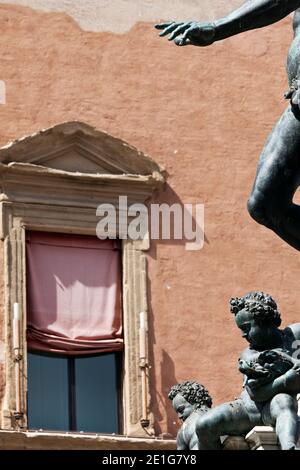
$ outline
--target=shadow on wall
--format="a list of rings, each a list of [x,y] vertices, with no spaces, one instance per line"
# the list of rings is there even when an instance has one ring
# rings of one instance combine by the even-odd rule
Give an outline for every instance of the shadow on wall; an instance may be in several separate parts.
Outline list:
[[[169,392],[171,387],[177,383],[177,380],[175,374],[175,366],[173,361],[169,355],[165,350],[162,350],[161,373],[161,389],[163,393],[161,399],[163,406],[166,411],[167,423],[167,436],[175,436],[178,430],[181,425],[178,421],[177,416],[168,397]],[[168,371],[168,373],[165,372]]]
[[[168,394],[172,386],[178,383],[175,373],[175,366],[173,360],[164,349],[156,353],[161,354],[160,374],[161,384],[157,383],[159,372],[154,365],[158,363],[155,359],[155,346],[156,342],[155,333],[155,321],[159,312],[152,309],[152,295],[151,280],[148,276],[148,303],[149,309],[148,313],[149,317],[149,361],[152,366],[150,370],[150,387],[152,394],[150,408],[154,415],[154,422],[155,434],[163,436],[165,438],[174,438],[181,424],[180,423],[169,399]],[[185,238],[177,239],[173,237],[168,240],[152,239],[148,256],[157,261],[157,269],[160,270],[160,264],[161,260],[157,253],[158,247],[164,245],[172,246],[172,249],[186,250],[186,243],[191,241]],[[177,205],[177,210],[183,214],[184,204],[177,194],[167,183],[164,192],[160,194],[148,204],[149,215],[150,213],[150,204],[164,204],[168,206]],[[196,219],[193,210],[193,216],[191,220],[194,231],[198,231],[204,239],[204,243],[209,243],[203,232],[203,228]],[[174,235],[174,215],[172,214],[170,218],[170,233]],[[185,201],[185,203],[190,203],[190,201]],[[165,223],[169,223],[166,219]]]
[[[159,196],[151,201],[148,205],[149,218],[150,222],[150,234],[151,246],[149,254],[153,259],[157,260],[156,250],[158,245],[170,245],[184,248],[188,250],[187,245],[191,246],[200,241],[200,245],[205,243],[209,244],[209,241],[205,235],[204,230],[204,215],[200,209],[196,210],[197,206],[203,206],[200,201],[195,202],[187,201],[182,201],[176,192],[172,189],[170,185],[166,184],[164,192],[159,194]],[[159,219],[156,217],[158,210],[156,209],[152,212],[153,205],[160,206]],[[171,237],[165,238],[162,236],[169,232]],[[155,238],[151,235],[158,233],[159,236]],[[159,232],[155,229],[159,227]]]
[[[168,397],[171,386],[177,383],[177,380],[175,376],[175,366],[173,361],[166,351],[162,349],[162,360],[160,365],[161,375],[161,384],[160,389],[162,393],[158,392],[157,388],[153,388],[156,392],[156,396],[154,397],[151,406],[154,416],[154,422],[155,434],[165,438],[173,438],[175,437],[180,426],[176,414]],[[167,431],[163,433],[159,422],[166,417],[166,426],[163,427]],[[159,409],[165,410],[165,416],[162,416]],[[155,381],[155,377],[151,378]]]

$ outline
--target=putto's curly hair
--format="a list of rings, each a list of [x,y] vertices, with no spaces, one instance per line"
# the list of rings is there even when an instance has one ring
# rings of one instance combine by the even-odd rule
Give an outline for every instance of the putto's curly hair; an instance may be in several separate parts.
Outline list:
[[[277,327],[279,327],[281,323],[281,319],[279,311],[277,309],[277,305],[274,299],[269,295],[262,292],[251,292],[240,298],[232,298],[230,301],[230,309],[233,314],[236,315],[243,309],[253,314],[256,321],[261,324],[272,324]]]
[[[168,395],[169,400],[173,400],[176,395],[181,394],[190,404],[194,405],[197,410],[203,406],[212,407],[212,399],[209,393],[206,388],[202,385],[196,382],[188,381],[184,382],[176,385],[174,385],[171,389]]]

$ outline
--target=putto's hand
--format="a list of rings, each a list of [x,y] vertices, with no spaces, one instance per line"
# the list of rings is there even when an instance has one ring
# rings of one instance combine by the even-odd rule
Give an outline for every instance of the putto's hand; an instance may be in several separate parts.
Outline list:
[[[169,41],[174,40],[175,44],[179,46],[192,45],[203,47],[211,44],[215,41],[216,33],[216,26],[212,23],[200,23],[192,21],[188,22],[172,22],[155,25],[156,29],[162,30],[159,36],[165,36],[170,34]]]

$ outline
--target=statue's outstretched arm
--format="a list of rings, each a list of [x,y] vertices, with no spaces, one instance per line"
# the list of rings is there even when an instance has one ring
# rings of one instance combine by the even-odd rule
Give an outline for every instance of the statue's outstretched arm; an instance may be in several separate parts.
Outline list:
[[[249,30],[264,27],[274,23],[285,17],[300,6],[300,0],[249,0],[238,9],[223,18],[210,23],[204,23],[191,21],[189,22],[172,22],[156,25],[156,28],[163,31],[159,35],[164,36],[170,34],[169,40],[175,40],[176,45],[183,46],[189,44],[199,46],[207,46],[216,41],[222,40],[226,38]]]
[[[252,0],[248,1],[239,8],[224,18],[216,21],[215,23],[217,31],[217,36],[216,40],[220,40],[248,30],[264,27],[277,22],[282,19],[295,10],[300,6],[300,0]]]

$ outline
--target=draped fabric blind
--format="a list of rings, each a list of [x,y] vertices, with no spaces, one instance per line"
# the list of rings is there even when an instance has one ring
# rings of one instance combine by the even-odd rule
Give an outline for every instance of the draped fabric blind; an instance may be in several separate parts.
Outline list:
[[[101,241],[94,237],[74,236],[36,232],[28,232],[26,245],[27,259],[27,310],[28,314],[27,325],[27,333],[28,349],[35,351],[42,351],[73,355],[87,355],[106,352],[114,352],[123,350],[121,302],[121,273],[120,252],[111,240]]]

